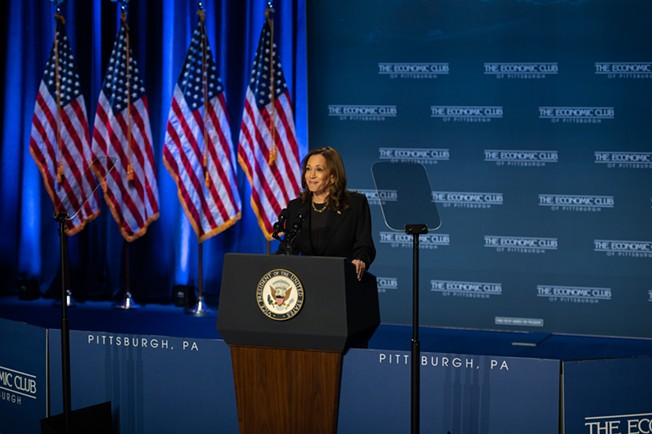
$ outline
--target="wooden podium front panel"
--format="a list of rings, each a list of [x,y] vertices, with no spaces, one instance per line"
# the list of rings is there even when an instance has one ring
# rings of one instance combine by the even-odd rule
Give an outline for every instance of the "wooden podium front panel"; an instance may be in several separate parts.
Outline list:
[[[230,346],[231,351],[240,430],[240,434],[303,434],[320,433],[335,434],[337,429],[337,421],[341,372],[342,354],[337,352],[235,346]]]

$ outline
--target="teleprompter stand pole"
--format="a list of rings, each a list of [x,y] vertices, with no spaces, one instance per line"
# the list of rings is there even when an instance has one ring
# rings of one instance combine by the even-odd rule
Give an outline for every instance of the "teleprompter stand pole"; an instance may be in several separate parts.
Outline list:
[[[413,236],[413,296],[412,315],[413,319],[412,324],[411,357],[411,434],[417,434],[420,432],[420,352],[419,329],[419,235],[428,233],[428,227],[424,224],[405,224],[405,233]]]
[[[111,402],[107,402],[73,411],[71,396],[71,352],[68,310],[70,304],[69,277],[68,235],[66,231],[66,223],[73,219],[79,213],[79,209],[71,215],[65,211],[59,211],[55,209],[54,218],[58,225],[60,244],[61,286],[61,346],[63,410],[62,414],[51,416],[49,403],[47,410],[48,416],[41,420],[41,434],[113,434],[112,425]],[[61,206],[62,209],[69,209],[70,207]],[[48,378],[50,370],[48,363]],[[86,201],[79,206],[83,207]]]
[[[71,396],[70,352],[69,330],[68,317],[67,311],[68,305],[67,301],[68,267],[68,239],[65,230],[65,222],[68,217],[64,214],[59,214],[54,217],[59,223],[61,276],[62,281],[61,288],[61,343],[62,365],[63,403],[63,410],[64,430],[65,434],[70,434]]]

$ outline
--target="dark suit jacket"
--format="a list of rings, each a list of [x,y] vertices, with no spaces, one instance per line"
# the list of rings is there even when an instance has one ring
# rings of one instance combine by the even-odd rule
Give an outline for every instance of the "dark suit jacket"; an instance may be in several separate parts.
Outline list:
[[[309,202],[304,204],[299,198],[290,201],[286,210],[281,213],[286,215],[286,228],[291,229],[300,219],[301,214],[304,218],[300,226],[300,230],[292,246],[291,253],[309,256],[328,256],[345,257],[351,260],[359,259],[364,261],[368,269],[375,258],[376,253],[371,232],[371,218],[369,206],[365,196],[356,192],[348,192],[349,208],[339,213],[328,210],[327,222],[324,237],[327,241],[323,252],[316,252],[313,248],[310,231],[310,223],[311,207]],[[277,253],[285,253],[283,243]]]

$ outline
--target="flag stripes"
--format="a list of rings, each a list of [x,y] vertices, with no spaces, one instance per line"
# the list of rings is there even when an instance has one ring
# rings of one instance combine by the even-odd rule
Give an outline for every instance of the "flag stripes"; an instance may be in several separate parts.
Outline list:
[[[96,194],[94,190],[95,182],[90,169],[91,154],[88,125],[84,99],[81,90],[76,65],[65,30],[63,18],[57,15],[55,39],[37,94],[31,128],[29,150],[41,173],[46,190],[53,201],[55,214],[66,214],[64,227],[67,235],[74,235],[83,229],[87,223],[95,218],[100,212]]]
[[[277,216],[290,200],[298,196],[301,188],[299,155],[290,96],[275,49],[270,21],[266,21],[262,29],[245,101],[237,151],[234,152],[224,93],[207,41],[202,17],[193,36],[182,72],[176,84],[165,133],[163,163],[175,181],[179,200],[201,242],[233,225],[241,216],[241,203],[236,181],[236,158],[252,187],[251,204],[265,237],[270,241]],[[85,224],[99,214],[93,171],[99,180],[107,204],[123,237],[130,242],[145,234],[149,225],[159,217],[158,191],[147,96],[129,42],[126,14],[123,15],[98,100],[91,136],[88,128],[85,104],[79,88],[78,77],[63,26],[58,21],[55,42],[36,100],[30,139],[30,151],[40,171],[57,213],[66,213],[71,219],[65,223],[68,235],[81,231]],[[202,92],[196,91],[198,78],[202,80]],[[72,78],[66,75],[66,67],[73,71]]]
[[[167,124],[163,154],[164,164],[176,183],[179,200],[200,242],[220,233],[234,224],[241,216],[241,201],[237,188],[234,155],[224,93],[206,36],[202,16],[193,34],[183,67],[175,87]]]
[[[113,48],[97,106],[94,124],[92,150],[95,158],[93,167],[97,174],[103,189],[106,202],[113,215],[124,238],[128,241],[132,241],[145,234],[149,225],[159,217],[158,198],[148,103],[143,84],[139,76],[137,64],[130,49],[126,50],[128,34],[126,28],[126,16],[123,14],[123,21]]]
[[[266,20],[262,30],[251,76],[251,80],[247,90],[240,131],[238,151],[238,159],[251,185],[252,191],[251,204],[263,233],[268,240],[272,239],[273,225],[281,211],[290,200],[298,196],[300,192],[300,174],[301,170],[292,109],[289,94],[273,41],[270,22]],[[269,72],[273,70],[273,78]],[[274,56],[269,56],[270,51]]]

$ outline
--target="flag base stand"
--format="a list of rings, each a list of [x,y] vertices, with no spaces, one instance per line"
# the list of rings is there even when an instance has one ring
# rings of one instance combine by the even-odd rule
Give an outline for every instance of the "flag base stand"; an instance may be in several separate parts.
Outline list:
[[[66,290],[66,294],[65,298],[67,307],[72,307],[76,305],[76,303],[74,299],[70,290]],[[59,299],[55,299],[53,302],[53,306],[60,307],[63,301]]]
[[[212,314],[212,310],[209,309],[205,304],[203,296],[199,296],[197,299],[197,303],[191,308],[186,311],[187,314],[199,317],[208,315]]]
[[[113,307],[117,309],[129,310],[134,309],[138,309],[140,306],[134,302],[130,292],[127,292],[124,297],[122,301],[119,302],[114,304]]]

